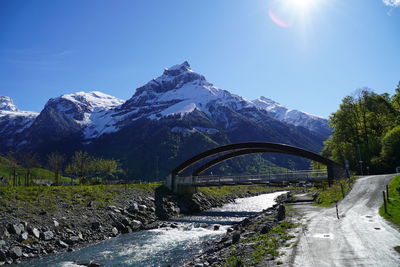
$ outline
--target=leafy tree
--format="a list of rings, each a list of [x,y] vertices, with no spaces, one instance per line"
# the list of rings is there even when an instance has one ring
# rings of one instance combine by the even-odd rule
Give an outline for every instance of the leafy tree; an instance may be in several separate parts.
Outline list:
[[[400,110],[396,105],[400,103],[400,89],[396,90],[397,94],[392,97],[388,94],[377,94],[366,88],[357,91],[353,96],[347,96],[343,99],[339,109],[330,116],[329,121],[330,125],[333,130],[332,136],[326,141],[323,155],[328,156],[338,162],[343,162],[348,159],[352,168],[361,172],[365,167],[369,166],[372,172],[380,172],[382,169],[382,158],[380,157],[383,143],[382,142],[383,138],[390,130],[399,125],[400,115]]]
[[[22,153],[21,154],[21,161],[22,165],[25,169],[25,186],[28,186],[32,184],[32,172],[33,168],[38,167],[39,167],[39,163],[40,161],[38,155],[34,153],[28,152],[24,152]]]
[[[65,156],[57,152],[53,152],[49,154],[47,158],[47,162],[50,169],[51,170],[54,172],[55,178],[54,176],[55,184],[57,185],[61,184],[60,183],[59,179],[64,165],[65,160]]]
[[[382,152],[381,154],[383,162],[390,168],[391,167],[400,166],[400,126],[397,126],[391,130],[383,137],[382,142]]]
[[[78,178],[79,179],[79,183],[81,184],[85,183],[90,170],[90,163],[92,159],[88,153],[83,151],[77,151],[73,156],[71,162],[67,167],[66,170],[69,174]]]

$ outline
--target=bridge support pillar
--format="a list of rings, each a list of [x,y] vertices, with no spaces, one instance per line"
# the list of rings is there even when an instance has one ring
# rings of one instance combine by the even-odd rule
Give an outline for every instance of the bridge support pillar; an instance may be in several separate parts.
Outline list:
[[[173,191],[176,193],[180,195],[192,195],[196,193],[197,193],[197,187],[193,186],[178,186],[176,191]]]

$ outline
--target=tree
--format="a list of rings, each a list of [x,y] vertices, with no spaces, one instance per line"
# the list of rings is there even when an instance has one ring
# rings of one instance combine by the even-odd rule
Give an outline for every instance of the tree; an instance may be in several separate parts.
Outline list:
[[[17,163],[17,153],[13,151],[9,151],[6,157],[8,159],[9,163],[8,165],[11,173],[13,184],[15,186],[19,185],[20,184],[17,180],[17,172],[20,167],[19,166]]]
[[[29,152],[23,152],[25,153],[21,153],[21,161],[22,165],[25,169],[26,174],[25,177],[25,186],[28,186],[32,184],[32,172],[33,168],[38,167],[39,167],[39,158],[37,154]]]
[[[396,95],[392,97],[388,94],[377,94],[365,88],[360,90],[353,96],[348,96],[343,99],[339,109],[330,116],[329,121],[330,125],[333,130],[332,136],[325,142],[324,155],[328,155],[334,160],[340,162],[344,162],[345,158],[349,160],[350,166],[352,166],[358,171],[362,172],[363,166],[371,167],[371,171],[379,172],[382,166],[378,159],[380,155],[382,147],[382,139],[388,131],[398,125],[400,117],[400,112],[396,109],[395,104],[400,98]]]
[[[57,152],[53,152],[49,154],[47,158],[47,162],[50,169],[51,170],[53,171],[55,176],[54,181],[55,179],[55,185],[59,185],[60,183],[59,179],[64,165],[65,160],[65,156]]]
[[[391,130],[383,137],[382,142],[382,150],[381,155],[384,162],[389,169],[398,166],[400,166],[400,126],[397,126]]]
[[[78,178],[79,179],[79,183],[82,184],[86,182],[87,175],[89,174],[90,168],[90,163],[92,159],[88,153],[81,151],[77,151],[79,152],[75,152],[74,156],[72,158],[71,163],[67,166],[66,171],[70,174]]]

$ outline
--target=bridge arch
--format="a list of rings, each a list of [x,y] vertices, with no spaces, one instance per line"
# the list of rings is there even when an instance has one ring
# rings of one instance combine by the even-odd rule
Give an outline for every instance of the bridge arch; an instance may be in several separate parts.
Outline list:
[[[306,158],[318,162],[327,166],[328,172],[328,180],[332,180],[336,178],[341,178],[345,176],[345,171],[343,166],[331,160],[313,152],[297,147],[285,144],[265,142],[247,142],[243,143],[239,143],[222,146],[208,150],[192,157],[184,162],[171,171],[172,187],[174,188],[176,176],[203,160],[221,154],[223,154],[203,164],[194,171],[193,171],[192,176],[197,176],[202,172],[226,160],[243,155],[258,153],[273,153],[286,154]]]

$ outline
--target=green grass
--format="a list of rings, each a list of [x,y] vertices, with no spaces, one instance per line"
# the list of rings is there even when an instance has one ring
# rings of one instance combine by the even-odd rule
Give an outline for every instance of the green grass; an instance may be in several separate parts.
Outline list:
[[[232,256],[228,258],[226,262],[223,266],[226,267],[240,267],[245,266],[244,260],[240,257]]]
[[[399,226],[400,226],[400,193],[398,192],[397,192],[396,188],[400,188],[400,175],[398,175],[394,177],[394,179],[390,182],[389,187],[389,201],[387,204],[387,215],[385,212],[383,203],[379,210],[380,215],[384,217],[386,219]]]
[[[237,194],[243,194],[249,191],[252,192],[267,192],[279,190],[290,190],[293,188],[287,187],[275,187],[257,186],[248,185],[244,186],[231,186],[209,187],[200,187],[198,190],[204,194],[210,196],[221,197],[226,195]]]
[[[8,183],[11,184],[12,182],[12,178],[13,172],[12,167],[11,169],[12,164],[9,160],[5,158],[0,156],[0,177],[4,177],[8,178]],[[45,180],[50,182],[54,182],[55,177],[54,172],[41,168],[33,168],[32,171],[32,179],[34,179]],[[16,171],[17,177],[20,177],[21,183],[24,183],[24,178],[26,174],[26,172],[22,167],[18,166]],[[60,178],[60,183],[65,184],[67,184],[71,183],[71,178],[62,176]],[[77,180],[73,179],[73,183],[77,183]]]
[[[352,178],[347,178],[339,180],[335,180],[332,186],[328,186],[327,182],[323,182],[315,186],[312,190],[314,192],[318,192],[318,197],[317,201],[315,205],[324,207],[328,207],[343,199],[346,194],[350,191],[356,179],[355,177],[350,177]]]
[[[152,184],[141,184],[119,185],[90,185],[68,186],[15,186],[17,187],[6,186],[0,187],[0,210],[8,204],[13,203],[18,207],[26,207],[52,209],[56,207],[55,203],[61,201],[67,204],[78,204],[87,205],[90,201],[94,201],[101,205],[112,204],[113,197],[129,189],[134,188],[147,191],[151,191],[160,186],[160,184]]]

